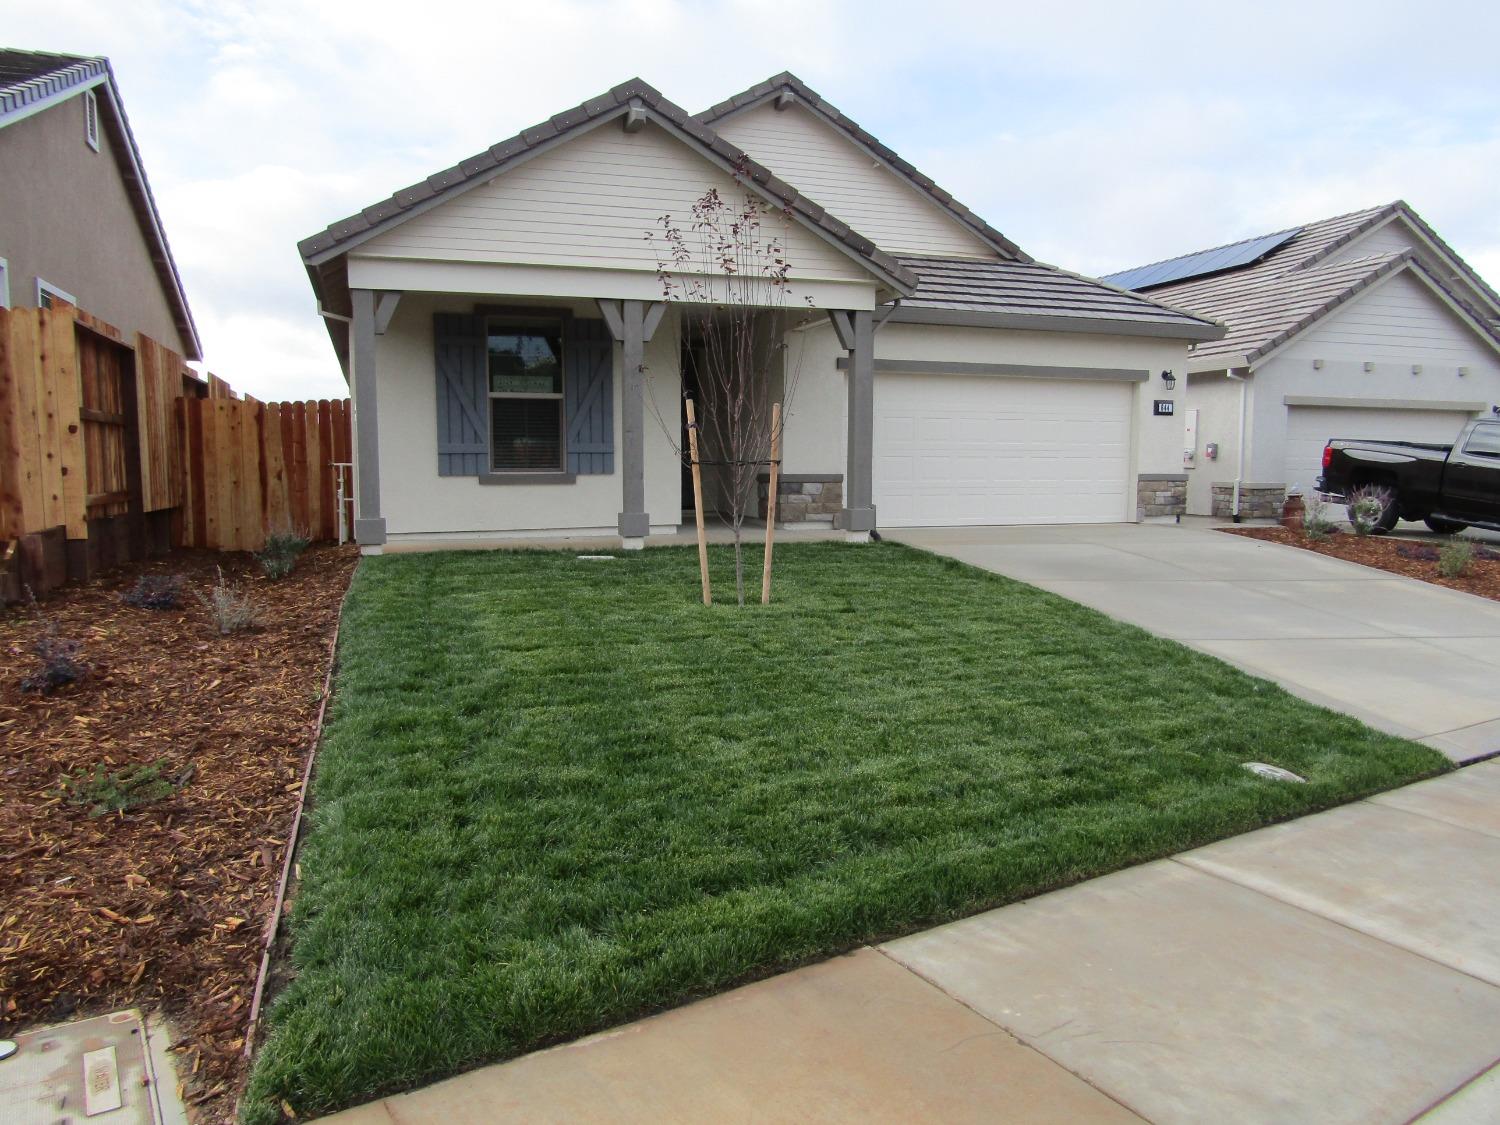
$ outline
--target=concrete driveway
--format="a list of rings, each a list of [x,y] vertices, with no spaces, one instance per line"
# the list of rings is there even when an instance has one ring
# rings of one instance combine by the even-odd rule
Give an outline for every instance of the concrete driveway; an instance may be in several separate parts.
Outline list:
[[[1310,701],[1357,717],[1376,728],[1423,742],[1462,762],[1500,752],[1500,603],[1293,548],[1229,535],[1202,525],[1122,524],[901,530],[884,533],[887,538],[941,554],[1032,584],[1222,659]]]

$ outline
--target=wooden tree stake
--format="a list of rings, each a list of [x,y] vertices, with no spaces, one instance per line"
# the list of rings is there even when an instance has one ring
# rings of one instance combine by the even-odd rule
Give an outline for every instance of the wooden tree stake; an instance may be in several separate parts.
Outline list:
[[[694,496],[696,526],[702,588],[702,599],[705,606],[712,605],[712,598],[708,562],[698,438],[698,427],[696,421],[694,400],[688,397],[685,401]]]
[[[772,403],[769,478],[762,588],[762,605],[769,605],[770,597],[773,545],[779,483],[781,448],[781,403]]]

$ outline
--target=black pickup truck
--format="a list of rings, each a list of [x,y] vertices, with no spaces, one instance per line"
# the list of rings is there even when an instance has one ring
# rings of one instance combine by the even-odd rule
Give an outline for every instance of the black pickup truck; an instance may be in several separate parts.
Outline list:
[[[1500,419],[1478,419],[1464,426],[1453,445],[1331,439],[1324,448],[1318,491],[1337,501],[1345,501],[1355,491],[1369,485],[1387,502],[1376,527],[1383,532],[1393,528],[1398,519],[1425,521],[1434,532],[1453,533],[1471,525],[1500,530]]]

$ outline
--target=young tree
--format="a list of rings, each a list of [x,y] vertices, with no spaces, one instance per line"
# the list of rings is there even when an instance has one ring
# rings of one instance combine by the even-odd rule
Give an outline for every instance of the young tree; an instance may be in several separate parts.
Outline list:
[[[742,527],[747,515],[756,509],[758,471],[768,464],[772,424],[773,374],[781,369],[783,413],[795,387],[796,367],[785,360],[791,286],[784,234],[790,216],[749,191],[743,167],[734,174],[739,198],[731,199],[712,186],[694,201],[685,224],[665,214],[645,237],[658,249],[658,277],[665,299],[681,308],[686,357],[691,364],[702,458],[713,484],[716,513],[733,529],[737,604],[745,604]],[[675,449],[678,435],[662,420]]]

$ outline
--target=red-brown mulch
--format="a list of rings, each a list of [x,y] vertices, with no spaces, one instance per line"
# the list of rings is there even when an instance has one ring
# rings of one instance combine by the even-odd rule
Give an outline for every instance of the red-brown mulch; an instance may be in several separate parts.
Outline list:
[[[1220,529],[1232,534],[1281,543],[1500,601],[1500,552],[1492,546],[1475,541],[1475,556],[1466,574],[1456,578],[1443,577],[1438,571],[1437,552],[1442,543],[1381,536],[1360,537],[1349,533],[1338,533],[1319,540],[1310,540],[1300,532],[1277,526]]]
[[[123,569],[86,585],[64,588],[39,604],[0,611],[0,1032],[130,1006],[164,1010],[182,1037],[177,1056],[195,1121],[228,1120],[243,1071],[244,1036],[254,983],[326,673],[338,609],[358,558],[356,548],[308,549],[288,579],[269,583],[249,556],[189,551]],[[58,792],[62,776],[159,762],[163,777],[186,780],[174,794],[128,811],[95,816]],[[19,681],[39,664],[31,648],[50,623],[60,638],[77,640],[90,671],[85,679],[46,696],[21,691]],[[264,611],[254,631],[219,637],[192,591],[210,588],[218,565],[231,581],[248,582]],[[120,596],[142,574],[184,574],[188,586],[179,609],[160,611],[124,605]]]

